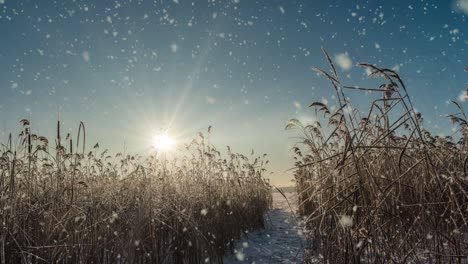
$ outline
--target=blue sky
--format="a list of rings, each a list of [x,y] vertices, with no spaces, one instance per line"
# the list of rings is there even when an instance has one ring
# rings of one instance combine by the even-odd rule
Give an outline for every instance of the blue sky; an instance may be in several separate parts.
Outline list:
[[[326,101],[331,108],[336,104],[329,83],[311,71],[311,66],[328,67],[319,49],[326,48],[336,62],[344,84],[375,87],[382,81],[365,79],[365,70],[354,65],[359,62],[370,62],[378,66],[396,69],[405,81],[417,109],[423,113],[426,126],[436,133],[451,134],[451,126],[444,116],[455,111],[447,102],[458,97],[465,87],[468,75],[463,69],[468,63],[468,0],[428,1],[277,1],[219,0],[188,1],[184,0],[60,1],[24,1],[0,0],[0,137],[6,138],[6,133],[19,131],[19,119],[30,118],[33,127],[38,133],[53,136],[56,122],[59,118],[66,128],[75,134],[80,120],[86,124],[89,142],[97,142],[115,152],[122,151],[124,142],[133,153],[148,152],[152,134],[167,128],[181,142],[188,141],[209,126],[213,126],[212,141],[222,149],[228,144],[235,151],[249,153],[252,148],[258,153],[269,153],[272,182],[279,185],[288,185],[291,172],[284,172],[294,164],[288,150],[295,141],[293,132],[283,130],[289,118],[298,118],[305,121],[312,119],[313,110],[306,107],[313,101]],[[372,97],[355,92],[351,97],[355,106],[366,109]]]

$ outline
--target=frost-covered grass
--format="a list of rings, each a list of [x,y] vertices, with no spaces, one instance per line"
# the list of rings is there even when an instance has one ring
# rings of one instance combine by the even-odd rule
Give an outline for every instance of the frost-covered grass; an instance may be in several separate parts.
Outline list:
[[[64,141],[60,135],[60,124],[57,129],[57,136],[53,148],[46,138],[35,135],[30,129],[28,120],[22,120],[23,128],[18,140],[11,139],[0,147],[0,215],[2,223],[0,246],[1,263],[39,263],[43,262],[54,263],[188,263],[215,262],[220,260],[244,231],[262,227],[264,214],[271,206],[270,184],[262,176],[265,163],[262,157],[248,157],[228,152],[226,159],[201,135],[183,150],[179,150],[178,160],[169,161],[152,156],[146,158],[119,154],[111,156],[96,145],[92,151],[86,153],[83,146],[84,126],[80,125],[77,141],[73,142],[69,134]]]
[[[466,262],[468,249],[467,222],[468,205],[467,201],[468,120],[462,107],[454,102],[460,112],[448,117],[459,126],[460,139],[456,141],[451,137],[434,136],[424,128],[421,114],[415,111],[404,84],[395,71],[387,69],[381,69],[369,64],[360,64],[370,69],[370,76],[383,77],[385,83],[376,89],[349,87],[343,86],[328,55],[324,52],[331,66],[331,73],[318,69],[314,69],[329,79],[336,93],[339,109],[333,112],[324,104],[316,101],[310,105],[317,110],[317,122],[305,126],[293,118],[286,128],[298,128],[303,135],[303,141],[295,147],[296,170],[295,174],[301,211],[311,232],[315,252],[326,263],[406,263],[415,262],[426,263],[430,261],[458,263]],[[372,101],[368,111],[353,109],[346,94],[350,89],[376,92],[381,97]]]

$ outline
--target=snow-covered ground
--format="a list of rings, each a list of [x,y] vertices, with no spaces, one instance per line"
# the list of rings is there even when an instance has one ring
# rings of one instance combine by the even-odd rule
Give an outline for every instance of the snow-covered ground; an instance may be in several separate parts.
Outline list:
[[[224,258],[224,263],[230,264],[231,263],[302,263],[302,254],[306,245],[306,241],[303,232],[300,219],[295,218],[295,214],[297,203],[297,199],[295,193],[286,193],[286,195],[293,211],[292,211],[284,197],[278,193],[273,193],[273,209],[265,215],[267,225],[265,229],[250,233],[237,242],[236,247],[236,251],[233,255],[229,255]]]

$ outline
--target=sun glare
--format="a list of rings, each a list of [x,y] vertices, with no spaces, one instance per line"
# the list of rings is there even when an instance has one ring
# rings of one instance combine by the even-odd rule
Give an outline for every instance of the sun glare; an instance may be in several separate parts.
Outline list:
[[[158,150],[163,151],[167,151],[172,149],[175,145],[175,140],[165,133],[163,134],[155,135],[153,138],[153,147],[154,147]]]

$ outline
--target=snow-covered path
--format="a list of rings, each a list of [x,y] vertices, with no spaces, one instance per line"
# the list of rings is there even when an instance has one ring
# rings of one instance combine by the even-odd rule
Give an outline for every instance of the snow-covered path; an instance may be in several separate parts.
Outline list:
[[[280,193],[273,193],[273,208],[265,217],[267,225],[265,229],[253,232],[242,238],[236,245],[236,251],[234,255],[226,256],[223,262],[228,264],[235,263],[302,263],[302,255],[306,242],[302,232],[302,227],[299,220],[295,218],[285,198]],[[297,199],[294,193],[285,193],[294,211],[296,210]]]

